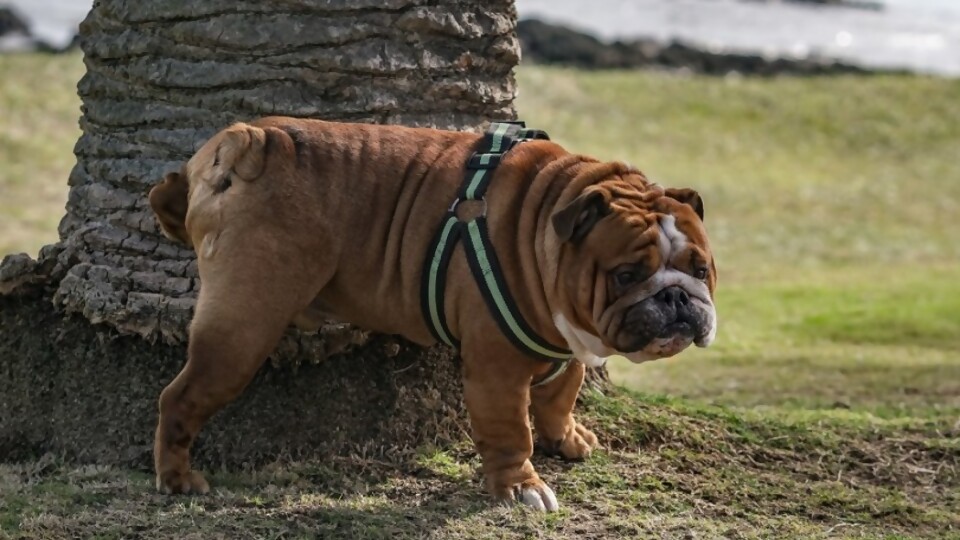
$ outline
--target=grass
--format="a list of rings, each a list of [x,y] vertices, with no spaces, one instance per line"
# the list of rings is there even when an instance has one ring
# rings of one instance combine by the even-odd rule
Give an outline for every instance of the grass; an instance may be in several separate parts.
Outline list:
[[[0,73],[4,82],[0,84],[0,232],[0,254],[28,251],[35,256],[41,246],[58,240],[57,225],[65,212],[66,182],[75,160],[72,149],[79,136],[80,101],[76,94],[76,84],[85,71],[78,55],[44,57],[25,54],[0,54]]]
[[[480,489],[477,459],[468,443],[454,448],[429,448],[385,462],[354,458],[213,473],[211,497],[170,499],[154,495],[147,472],[63,463],[51,455],[29,463],[0,465],[0,538],[135,537],[258,538],[340,537],[347,538],[960,538],[960,241],[960,170],[955,161],[960,142],[960,82],[909,76],[750,79],[685,76],[652,72],[617,73],[524,67],[519,73],[521,117],[574,150],[604,158],[629,160],[663,184],[696,187],[705,197],[708,226],[720,269],[718,341],[711,349],[688,351],[675,359],[636,366],[614,359],[610,372],[625,389],[612,396],[586,396],[580,417],[599,434],[604,449],[585,463],[568,464],[537,455],[534,463],[561,498],[561,514],[543,517],[518,508],[491,507]],[[0,251],[35,251],[56,238],[76,136],[79,102],[73,90],[82,70],[78,56],[0,56],[0,176]]]
[[[571,464],[537,455],[534,462],[543,476],[557,491],[565,507],[558,515],[544,516],[516,507],[491,506],[479,488],[477,459],[468,444],[446,449],[425,449],[410,458],[386,462],[348,458],[321,463],[286,463],[255,471],[214,474],[215,492],[205,497],[167,498],[154,493],[149,475],[103,467],[70,467],[48,457],[27,465],[0,465],[0,530],[25,538],[112,538],[180,536],[202,538],[596,538],[628,537],[709,538],[946,538],[960,530],[959,443],[942,435],[953,427],[939,422],[822,416],[814,423],[780,414],[733,415],[727,409],[662,398],[647,398],[625,392],[615,396],[588,395],[582,405],[584,422],[598,429],[605,449],[583,463]]]
[[[710,350],[684,352],[678,359],[636,366],[614,360],[611,369],[616,381],[635,389],[739,407],[851,408],[885,416],[916,413],[960,417],[960,170],[955,161],[960,142],[960,81],[907,76],[750,79],[667,75],[656,73],[593,73],[538,68],[521,70],[519,110],[529,123],[544,128],[569,147],[605,158],[628,160],[665,185],[694,187],[702,193],[720,278],[717,302],[721,322],[716,345]]]

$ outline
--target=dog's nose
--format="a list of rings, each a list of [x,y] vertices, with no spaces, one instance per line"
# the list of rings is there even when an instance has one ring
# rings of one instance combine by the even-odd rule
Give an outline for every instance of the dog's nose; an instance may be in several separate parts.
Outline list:
[[[672,286],[663,289],[657,293],[656,298],[659,302],[669,305],[671,305],[678,309],[683,306],[688,305],[690,301],[689,296],[683,289],[677,286]]]

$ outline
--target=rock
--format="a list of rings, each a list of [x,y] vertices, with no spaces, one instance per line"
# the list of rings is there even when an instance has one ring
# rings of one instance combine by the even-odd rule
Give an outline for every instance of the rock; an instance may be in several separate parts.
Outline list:
[[[831,6],[879,11],[885,8],[883,2],[868,0],[740,0],[745,1],[761,3],[786,2],[791,3],[806,4],[826,6]]]
[[[52,44],[40,38],[33,36],[30,30],[30,26],[22,16],[13,8],[0,6],[0,52],[31,52],[60,53],[72,50],[79,46],[79,34],[75,34],[72,40],[61,46]]]
[[[36,271],[38,263],[25,253],[18,253],[5,256],[0,263],[0,295],[10,294],[28,284],[36,282],[39,276]]]
[[[29,27],[23,18],[13,8],[7,7],[0,7],[0,53],[5,52],[18,52],[34,50],[36,46],[36,43],[30,34]]]
[[[720,75],[735,73],[754,75],[800,74],[804,75],[869,72],[865,68],[830,59],[813,56],[802,58],[769,57],[750,53],[708,50],[693,44],[681,41],[662,43],[647,39],[606,43],[592,36],[564,26],[551,24],[533,19],[520,21],[517,28],[524,60],[536,63],[565,65],[590,69],[624,69],[650,67],[682,69],[697,73]]]
[[[29,26],[22,17],[12,7],[0,7],[0,36],[4,36],[17,33],[25,35],[29,35],[30,31]]]
[[[521,44],[522,55],[525,60],[548,64],[556,63],[582,67],[597,68],[624,67],[621,52],[592,36],[563,26],[549,24],[538,20],[528,19],[519,22],[517,29]]]

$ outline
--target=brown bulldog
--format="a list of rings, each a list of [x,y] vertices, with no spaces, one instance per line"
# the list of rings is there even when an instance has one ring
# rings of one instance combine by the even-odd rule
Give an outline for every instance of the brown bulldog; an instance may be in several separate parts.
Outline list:
[[[189,449],[205,421],[241,393],[292,322],[309,331],[330,317],[379,332],[400,335],[426,347],[437,342],[421,310],[421,279],[433,238],[461,187],[465,164],[481,143],[481,135],[437,130],[272,117],[231,126],[211,138],[178,173],[171,173],[150,192],[150,203],[166,236],[195,247],[202,285],[191,329],[186,366],[161,394],[155,442],[156,487],[167,493],[207,492],[208,482],[190,466]],[[486,192],[484,212],[489,228],[489,240],[520,315],[543,342],[572,352],[577,361],[545,384],[531,385],[553,370],[553,364],[529,356],[505,335],[486,303],[460,243],[451,253],[441,308],[450,334],[461,344],[464,395],[487,489],[497,498],[516,500],[543,511],[557,510],[556,497],[530,464],[533,442],[528,411],[543,445],[569,459],[585,458],[597,444],[596,436],[576,421],[572,413],[586,366],[598,366],[615,353],[636,362],[673,356],[693,343],[705,347],[715,338],[716,318],[712,297],[717,275],[703,224],[703,204],[697,193],[688,189],[663,189],[623,162],[604,163],[568,152],[553,142],[539,140],[522,143],[503,155]]]

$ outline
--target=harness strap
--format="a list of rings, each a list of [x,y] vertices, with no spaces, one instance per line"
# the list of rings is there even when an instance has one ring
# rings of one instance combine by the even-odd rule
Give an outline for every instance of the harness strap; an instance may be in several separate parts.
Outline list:
[[[536,334],[523,318],[514,300],[506,286],[506,281],[490,241],[487,224],[485,216],[481,216],[466,223],[466,252],[469,265],[490,311],[494,316],[501,330],[517,347],[542,360],[552,361],[567,360],[571,355],[571,351],[552,346]]]
[[[421,291],[421,307],[434,338],[450,346],[460,348],[460,342],[452,334],[447,325],[444,310],[445,303],[446,271],[451,256],[460,236],[462,225],[455,215],[448,213],[434,239],[428,252],[429,258],[423,276]]]
[[[478,151],[471,156],[466,165],[466,174],[457,198],[449,208],[429,248],[422,278],[421,308],[434,339],[458,348],[460,343],[450,330],[445,319],[444,300],[447,267],[457,242],[463,239],[468,263],[486,304],[501,330],[515,346],[534,358],[558,364],[537,385],[545,384],[563,373],[573,354],[568,350],[554,346],[535,333],[523,317],[508,288],[489,235],[486,216],[485,193],[504,154],[515,145],[531,139],[550,139],[544,131],[527,129],[522,122],[493,123],[482,139]],[[456,208],[463,201],[483,201],[485,206],[481,216],[462,222],[456,215]]]
[[[540,379],[535,381],[531,384],[531,388],[535,388],[545,386],[558,378],[565,373],[573,359],[569,358],[568,360],[553,363],[550,370]]]

